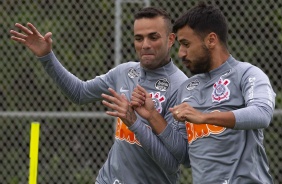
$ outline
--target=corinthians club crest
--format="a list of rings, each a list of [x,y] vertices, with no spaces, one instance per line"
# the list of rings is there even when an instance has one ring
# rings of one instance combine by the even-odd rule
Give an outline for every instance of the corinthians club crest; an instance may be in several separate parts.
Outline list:
[[[153,103],[154,101],[154,106],[156,110],[160,113],[162,112],[162,108],[161,103],[163,103],[165,100],[165,96],[161,95],[160,96],[160,92],[156,92],[156,93],[151,92],[150,95],[152,99]]]
[[[230,95],[230,91],[227,86],[230,84],[230,80],[226,79],[223,80],[221,77],[218,82],[217,82],[213,85],[212,100],[214,102],[219,102],[223,101],[228,100]]]

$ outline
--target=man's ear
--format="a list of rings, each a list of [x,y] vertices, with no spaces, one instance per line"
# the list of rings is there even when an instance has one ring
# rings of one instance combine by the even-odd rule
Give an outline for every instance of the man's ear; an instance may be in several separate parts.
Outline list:
[[[212,32],[208,34],[205,39],[206,46],[210,49],[213,49],[218,43],[218,38],[216,33]]]
[[[170,47],[174,44],[176,37],[177,36],[173,33],[170,33],[169,36],[169,43]]]

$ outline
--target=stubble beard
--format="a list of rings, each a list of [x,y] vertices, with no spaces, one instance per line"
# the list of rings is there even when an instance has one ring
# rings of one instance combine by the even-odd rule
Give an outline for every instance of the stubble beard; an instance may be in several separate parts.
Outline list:
[[[209,72],[211,65],[211,55],[209,50],[204,44],[202,47],[203,51],[203,55],[194,60],[192,63],[194,63],[194,65],[190,70],[190,71],[193,75],[198,74],[205,73]]]

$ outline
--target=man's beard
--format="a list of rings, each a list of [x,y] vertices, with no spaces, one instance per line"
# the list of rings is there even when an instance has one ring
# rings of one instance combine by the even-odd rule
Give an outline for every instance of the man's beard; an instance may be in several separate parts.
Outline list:
[[[192,62],[193,65],[190,69],[190,71],[193,75],[203,73],[209,72],[211,65],[211,55],[209,50],[204,44],[202,47],[203,51],[203,55],[201,56],[200,56]]]

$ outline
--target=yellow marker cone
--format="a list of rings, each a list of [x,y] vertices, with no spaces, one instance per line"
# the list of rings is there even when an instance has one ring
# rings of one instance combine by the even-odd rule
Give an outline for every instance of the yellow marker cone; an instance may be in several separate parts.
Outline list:
[[[31,125],[30,142],[30,152],[29,154],[30,158],[30,162],[29,179],[29,184],[36,184],[37,182],[38,159],[39,143],[40,125],[40,123],[36,122],[32,122]]]

